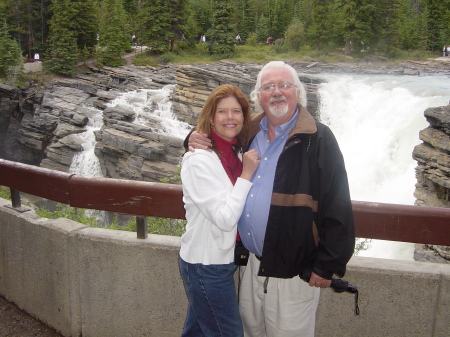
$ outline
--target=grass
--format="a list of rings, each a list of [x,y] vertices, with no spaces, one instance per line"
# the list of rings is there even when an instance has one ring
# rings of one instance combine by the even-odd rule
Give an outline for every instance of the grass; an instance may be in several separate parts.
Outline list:
[[[342,48],[337,48],[327,51],[320,51],[307,46],[301,47],[299,51],[290,51],[282,46],[274,45],[256,44],[258,45],[239,45],[235,47],[235,54],[225,58],[239,63],[249,63],[253,62],[263,64],[273,60],[307,62],[317,62],[328,63],[345,62],[349,63],[368,62],[382,62],[394,64],[406,60],[421,61],[425,61],[429,58],[435,58],[440,56],[440,52],[418,51],[397,51],[396,56],[388,58],[382,54],[364,52],[354,53],[351,57],[345,56]],[[216,62],[222,58],[213,55],[209,55],[207,45],[198,43],[183,49],[176,49],[174,53],[169,53],[158,56],[153,56],[145,52],[137,55],[133,62],[136,65],[141,65],[156,66],[159,64],[173,63],[178,64],[200,64]]]
[[[9,188],[4,186],[0,186],[0,198],[6,199],[7,200],[11,200],[11,195],[10,190]]]
[[[86,209],[76,208],[64,204],[58,203],[54,211],[50,211],[41,206],[36,212],[38,216],[45,218],[51,219],[66,218],[91,227],[104,228],[103,224],[97,224],[97,217],[91,217],[86,215]],[[153,234],[175,236],[181,236],[184,232],[186,224],[186,220],[152,217],[147,217],[148,233]],[[110,229],[117,230],[136,232],[136,219],[130,221],[124,226],[118,225],[115,217],[112,224],[108,225],[106,228]]]

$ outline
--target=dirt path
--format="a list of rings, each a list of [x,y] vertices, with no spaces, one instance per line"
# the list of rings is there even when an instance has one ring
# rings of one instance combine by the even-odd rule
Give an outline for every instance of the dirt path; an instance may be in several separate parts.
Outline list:
[[[2,297],[0,297],[0,336],[5,337],[61,337],[63,336],[54,330],[26,313],[13,304],[7,301]]]
[[[125,59],[125,65],[128,66],[132,64],[133,60],[137,54],[142,52],[146,50],[147,47],[145,46],[134,46],[131,48],[135,49],[130,53],[126,54],[123,58]]]

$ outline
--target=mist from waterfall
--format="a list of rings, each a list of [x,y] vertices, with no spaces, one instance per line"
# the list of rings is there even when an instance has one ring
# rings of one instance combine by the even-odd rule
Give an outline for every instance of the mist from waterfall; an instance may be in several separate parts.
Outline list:
[[[443,76],[396,76],[368,75],[344,75],[327,74],[319,76],[328,82],[319,86],[321,121],[330,126],[337,139],[345,159],[352,200],[414,205],[415,171],[417,163],[412,157],[413,148],[420,143],[419,132],[429,125],[423,114],[427,108],[448,105],[450,97],[450,78]],[[360,252],[359,256],[366,256],[407,260],[413,260],[414,244],[372,240],[369,250]]]

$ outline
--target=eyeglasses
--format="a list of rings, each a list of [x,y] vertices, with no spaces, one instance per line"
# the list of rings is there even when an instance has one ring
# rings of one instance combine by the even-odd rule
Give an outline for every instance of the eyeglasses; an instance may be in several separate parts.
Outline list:
[[[295,85],[293,84],[292,83],[283,81],[284,82],[279,82],[278,84],[270,83],[265,84],[259,88],[261,89],[259,90],[268,92],[270,91],[274,91],[276,87],[280,90],[286,90],[291,88],[291,87]]]

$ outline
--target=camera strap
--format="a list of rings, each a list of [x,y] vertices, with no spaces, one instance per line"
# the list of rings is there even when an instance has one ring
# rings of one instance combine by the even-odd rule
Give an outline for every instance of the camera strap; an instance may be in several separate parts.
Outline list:
[[[355,315],[359,315],[360,312],[358,303],[359,299],[359,293],[357,287],[350,284],[346,281],[341,279],[332,278],[330,287],[337,293],[347,292],[352,293],[355,295]]]

